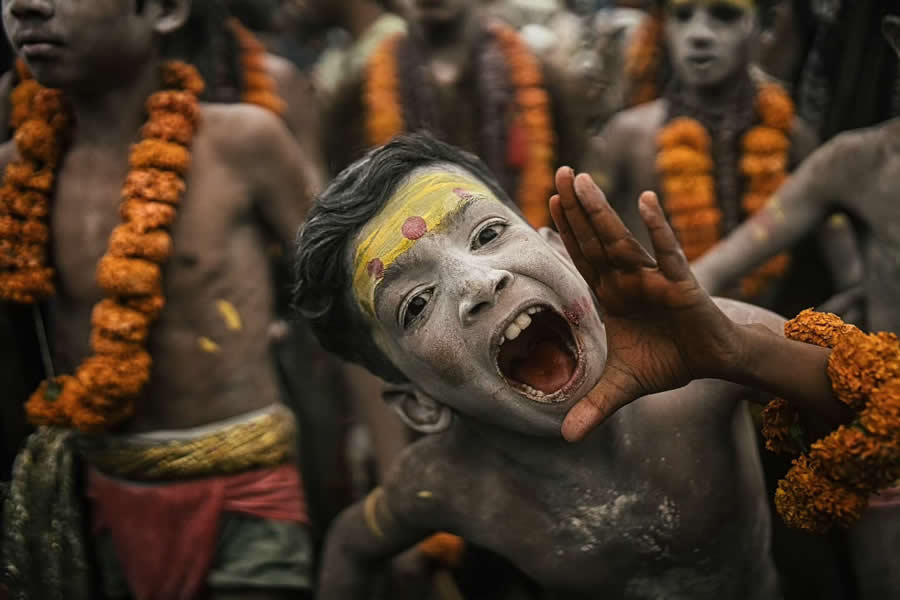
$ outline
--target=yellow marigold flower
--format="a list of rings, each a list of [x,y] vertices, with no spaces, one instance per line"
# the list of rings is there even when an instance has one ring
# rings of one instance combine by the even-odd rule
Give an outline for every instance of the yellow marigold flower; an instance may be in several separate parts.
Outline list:
[[[844,402],[858,411],[862,410],[867,400],[877,388],[891,380],[900,377],[900,343],[893,333],[864,334],[858,330],[850,330],[838,339],[829,358],[828,371],[835,393]]]

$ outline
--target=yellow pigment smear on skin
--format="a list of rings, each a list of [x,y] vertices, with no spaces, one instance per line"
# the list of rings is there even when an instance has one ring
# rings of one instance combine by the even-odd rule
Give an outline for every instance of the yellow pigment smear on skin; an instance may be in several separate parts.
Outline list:
[[[220,349],[219,345],[208,337],[203,336],[198,338],[197,342],[202,350],[208,353],[218,353]]]
[[[375,315],[374,304],[375,290],[380,283],[384,273],[398,258],[411,249],[424,234],[439,229],[448,217],[473,200],[481,198],[496,199],[492,192],[482,183],[470,177],[455,173],[442,172],[422,175],[400,187],[388,201],[384,207],[365,227],[354,257],[354,274],[353,285],[357,300],[364,311],[371,316]]]
[[[234,331],[239,331],[242,327],[242,322],[239,313],[232,303],[226,300],[216,300],[216,306],[218,311],[222,317],[228,329]]]
[[[756,0],[669,0],[668,4],[671,6],[690,5],[695,5],[699,4],[703,5],[722,4],[727,4],[735,6],[743,10],[747,10],[756,6]]]

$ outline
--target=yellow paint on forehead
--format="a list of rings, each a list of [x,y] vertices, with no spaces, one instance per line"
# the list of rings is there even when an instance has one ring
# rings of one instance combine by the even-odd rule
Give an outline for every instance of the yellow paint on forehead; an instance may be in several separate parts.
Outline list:
[[[362,230],[353,261],[354,269],[353,289],[361,308],[370,316],[374,316],[374,298],[377,287],[381,282],[385,271],[401,256],[412,248],[419,239],[427,233],[439,229],[446,219],[465,205],[478,198],[496,199],[493,193],[481,182],[461,174],[448,172],[424,174],[400,186],[383,208]]]
[[[701,4],[705,5],[720,4],[729,4],[735,6],[744,10],[752,8],[756,6],[756,0],[668,0],[668,4],[672,6]]]

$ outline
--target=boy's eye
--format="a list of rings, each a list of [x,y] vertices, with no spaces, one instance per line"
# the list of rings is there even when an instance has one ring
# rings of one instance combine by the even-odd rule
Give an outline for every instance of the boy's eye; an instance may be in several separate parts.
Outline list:
[[[402,319],[402,324],[404,329],[408,327],[425,309],[433,294],[432,290],[426,290],[413,297],[407,304]]]
[[[485,227],[479,231],[472,243],[472,249],[475,250],[489,244],[501,235],[506,226],[504,223],[494,223]]]
[[[677,20],[681,22],[685,22],[689,21],[692,17],[694,13],[694,6],[689,4],[683,4],[674,8],[673,12],[674,16]]]
[[[739,8],[733,5],[724,2],[722,3],[716,3],[710,6],[710,13],[713,18],[723,23],[732,23],[738,20],[743,14]]]

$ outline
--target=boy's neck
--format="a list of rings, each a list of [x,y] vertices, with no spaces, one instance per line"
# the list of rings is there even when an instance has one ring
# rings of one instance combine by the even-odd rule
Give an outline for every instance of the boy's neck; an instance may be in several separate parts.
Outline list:
[[[132,76],[127,80],[107,78],[92,86],[85,86],[65,91],[73,110],[76,126],[75,144],[104,145],[120,145],[134,140],[146,118],[145,104],[150,95],[159,90],[161,85],[158,61],[155,57],[141,65],[135,65],[131,72]]]

